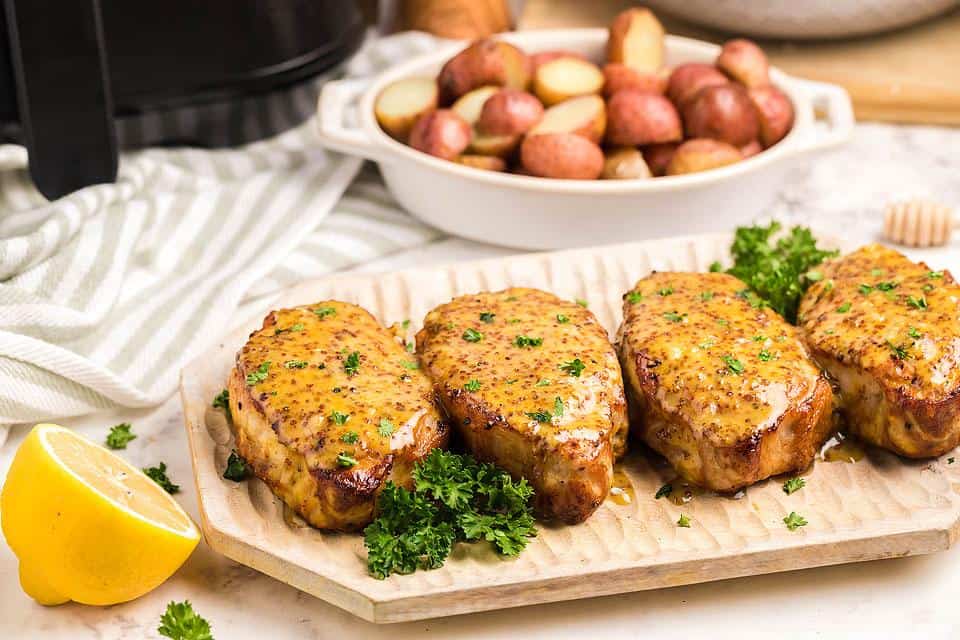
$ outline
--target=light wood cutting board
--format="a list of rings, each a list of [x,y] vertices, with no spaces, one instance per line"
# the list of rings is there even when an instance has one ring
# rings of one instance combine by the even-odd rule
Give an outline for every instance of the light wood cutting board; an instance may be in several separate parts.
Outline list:
[[[960,125],[960,9],[946,16],[909,28],[885,34],[839,42],[793,43],[762,42],[774,64],[793,75],[843,85],[851,95],[858,119],[894,122]],[[528,0],[518,26],[523,29],[604,26],[620,11],[638,3],[626,0],[612,0],[585,2],[578,0]],[[660,15],[669,33],[721,42],[730,35],[704,29]]]

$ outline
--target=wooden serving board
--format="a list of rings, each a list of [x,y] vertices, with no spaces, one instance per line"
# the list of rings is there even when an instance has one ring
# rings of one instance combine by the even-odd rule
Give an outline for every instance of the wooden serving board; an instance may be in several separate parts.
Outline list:
[[[182,373],[181,393],[205,539],[214,550],[373,622],[389,623],[673,586],[750,575],[932,552],[949,548],[960,531],[960,465],[946,460],[907,461],[875,449],[856,464],[818,462],[806,474],[806,487],[788,497],[782,490],[783,477],[751,486],[737,499],[703,493],[682,506],[653,496],[659,487],[675,475],[654,455],[636,449],[618,466],[617,483],[631,499],[613,496],[585,523],[575,526],[540,526],[539,536],[515,559],[500,558],[484,544],[458,544],[443,568],[378,581],[367,574],[362,536],[315,531],[290,513],[259,479],[236,483],[221,478],[234,440],[224,414],[211,408],[212,399],[222,389],[237,352],[255,326],[254,322],[229,333],[218,346],[199,356]],[[410,318],[412,335],[429,309],[459,294],[517,286],[539,287],[568,299],[583,298],[612,336],[621,320],[621,294],[652,270],[705,271],[713,260],[727,260],[730,233],[580,250],[525,255],[488,261],[378,275],[341,275],[306,283],[289,291],[278,306],[293,306],[333,298],[361,304],[386,325]],[[791,533],[782,521],[793,510],[808,519],[808,525]],[[681,512],[691,519],[690,529],[675,526]]]
[[[907,28],[865,37],[834,41],[761,42],[774,64],[791,75],[842,85],[851,96],[858,119],[916,123],[960,125],[960,9],[944,16]],[[605,0],[601,2],[583,2],[579,0],[527,0],[517,28],[526,29],[606,26],[619,11],[639,3],[630,0]],[[664,15],[659,15],[669,33],[720,43],[731,35],[695,26]]]

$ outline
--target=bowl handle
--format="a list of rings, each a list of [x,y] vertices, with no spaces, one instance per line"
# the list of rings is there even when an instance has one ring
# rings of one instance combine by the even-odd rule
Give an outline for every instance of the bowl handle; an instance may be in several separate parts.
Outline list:
[[[358,97],[370,84],[371,78],[358,78],[326,82],[319,96],[318,106],[317,133],[322,145],[339,152],[381,162],[386,161],[387,155],[359,126],[350,126],[344,122],[349,117],[351,124],[355,124],[357,120],[355,103]]]
[[[791,82],[799,85],[807,93],[816,112],[823,113],[826,126],[825,130],[817,128],[812,135],[800,141],[796,151],[803,152],[834,147],[849,140],[854,132],[855,119],[849,95],[845,89],[837,85],[809,80],[793,78]]]

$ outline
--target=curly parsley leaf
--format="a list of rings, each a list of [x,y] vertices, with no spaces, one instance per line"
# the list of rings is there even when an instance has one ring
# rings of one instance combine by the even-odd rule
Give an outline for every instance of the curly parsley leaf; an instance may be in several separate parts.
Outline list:
[[[382,579],[394,573],[407,574],[419,569],[431,569],[441,566],[450,553],[455,542],[486,540],[502,555],[517,555],[536,532],[531,506],[533,490],[525,480],[514,481],[506,472],[491,464],[479,463],[469,455],[460,455],[436,449],[414,467],[415,490],[411,491],[387,482],[378,499],[378,518],[363,531],[368,555],[368,571],[375,577]]]
[[[354,376],[359,372],[360,360],[360,353],[356,351],[352,351],[344,360],[343,367],[345,373],[350,376]]]
[[[239,482],[248,478],[250,474],[250,469],[248,464],[243,457],[238,454],[236,450],[233,450],[228,458],[226,468],[223,474],[224,478],[235,482]]]
[[[132,425],[129,423],[122,423],[111,427],[105,441],[107,446],[111,449],[117,450],[122,449],[126,449],[127,444],[138,437],[131,432]]]
[[[265,361],[253,372],[246,375],[246,384],[249,386],[253,386],[266,380],[269,374],[269,369],[271,365],[271,361]]]
[[[749,285],[750,289],[790,322],[795,324],[800,297],[817,277],[813,269],[825,259],[838,255],[837,251],[824,250],[817,247],[816,240],[807,227],[794,227],[785,235],[774,242],[773,238],[782,228],[776,221],[767,226],[738,227],[731,249],[735,264],[726,272],[739,278]]]
[[[801,477],[793,477],[786,480],[782,486],[783,492],[789,495],[801,489],[805,486],[805,480]]]
[[[790,512],[783,520],[789,530],[794,531],[800,527],[806,526],[808,522],[804,517],[794,512]]]
[[[175,640],[214,640],[209,622],[194,611],[190,602],[186,600],[178,603],[171,601],[167,606],[165,613],[161,615],[160,624],[157,630],[160,635]]]
[[[158,466],[145,468],[142,470],[145,474],[164,489],[167,493],[172,494],[179,492],[180,487],[172,482],[169,478],[166,473],[167,468],[165,462],[160,462]]]
[[[564,362],[558,367],[564,372],[573,377],[579,377],[586,367],[586,366],[578,357],[572,360]]]

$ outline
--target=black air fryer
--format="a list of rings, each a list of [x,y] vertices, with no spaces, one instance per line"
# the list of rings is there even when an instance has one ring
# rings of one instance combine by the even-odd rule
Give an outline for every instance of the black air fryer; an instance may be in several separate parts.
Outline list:
[[[27,146],[31,175],[39,191],[51,200],[88,185],[115,180],[118,149],[150,144],[233,145],[270,135],[311,115],[313,99],[293,99],[281,117],[264,112],[267,99],[310,84],[311,79],[333,69],[359,47],[364,33],[363,17],[352,0],[19,0],[0,0],[4,10],[0,15],[0,142],[15,142]]]

